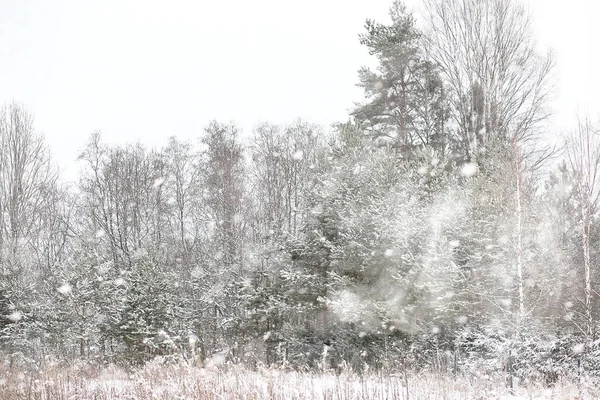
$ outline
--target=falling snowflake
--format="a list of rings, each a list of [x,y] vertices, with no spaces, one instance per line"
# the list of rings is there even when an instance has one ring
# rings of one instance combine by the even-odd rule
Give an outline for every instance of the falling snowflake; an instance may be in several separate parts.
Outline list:
[[[574,314],[573,312],[568,312],[570,313],[566,313],[565,317],[564,315],[564,320],[569,321],[573,320]]]
[[[121,286],[125,284],[125,280],[122,278],[118,278],[114,280],[114,284],[117,286]]]
[[[304,155],[302,150],[298,150],[292,154],[292,159],[298,161],[302,160]]]
[[[583,344],[578,344],[574,346],[573,346],[572,350],[574,354],[579,354],[583,353],[585,349],[585,345],[582,343]]]
[[[165,178],[163,177],[158,177],[160,178],[156,178],[153,184],[154,189],[155,188],[159,188],[158,187],[162,186],[165,181]]]
[[[158,336],[162,338],[167,338],[170,336],[163,330],[159,330],[157,333]]]
[[[222,353],[220,353],[216,354],[207,360],[206,364],[207,368],[212,369],[219,366],[223,365],[226,361],[225,355]]]
[[[573,303],[570,301],[568,301],[564,303],[565,307],[565,308],[569,309],[573,307]]]
[[[506,299],[502,299],[501,302],[504,307],[510,307],[512,304],[512,299],[508,298]]]
[[[314,208],[312,208],[311,212],[313,215],[317,215],[322,214],[324,210],[322,205],[321,204],[317,204]]]
[[[8,315],[8,319],[14,322],[16,322],[22,319],[22,313],[18,311],[15,311]]]
[[[353,172],[354,175],[357,175],[366,170],[366,167],[361,165],[357,165],[354,169]]]
[[[204,272],[202,268],[198,266],[191,271],[191,275],[192,277],[197,279],[201,277],[202,276]]]
[[[460,170],[460,174],[465,177],[468,178],[472,177],[474,175],[479,171],[479,167],[474,163],[465,163]]]
[[[58,288],[57,291],[62,294],[65,295],[69,294],[72,290],[71,284],[65,283]]]
[[[476,163],[465,163],[462,167],[460,173],[465,177],[471,177],[475,175],[478,171],[478,167]]]
[[[190,333],[188,337],[188,341],[190,346],[194,347],[198,340],[198,338],[195,334],[191,333]]]

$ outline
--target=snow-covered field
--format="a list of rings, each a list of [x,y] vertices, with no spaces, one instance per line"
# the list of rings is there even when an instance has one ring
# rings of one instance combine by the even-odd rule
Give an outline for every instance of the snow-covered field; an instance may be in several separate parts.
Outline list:
[[[408,375],[396,374],[360,376],[348,373],[304,373],[267,369],[252,371],[240,367],[208,368],[193,367],[185,364],[167,365],[160,362],[152,362],[139,369],[128,371],[111,366],[101,369],[84,364],[72,365],[54,365],[35,372],[25,372],[3,366],[0,376],[0,399],[42,399],[46,400],[63,399],[297,399],[513,399],[600,399],[600,390],[590,385],[561,381],[550,387],[532,384],[516,387],[511,395],[502,376],[473,379],[462,376],[442,376],[431,374]]]

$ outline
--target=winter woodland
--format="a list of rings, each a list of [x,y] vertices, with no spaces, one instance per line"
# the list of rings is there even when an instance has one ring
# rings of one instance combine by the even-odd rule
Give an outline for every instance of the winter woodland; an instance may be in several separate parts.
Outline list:
[[[359,41],[377,62],[377,68],[360,68],[357,80],[365,95],[342,122],[327,128],[302,119],[285,124],[260,123],[250,132],[242,132],[236,124],[213,121],[191,142],[172,137],[163,148],[150,148],[141,143],[109,146],[96,131],[80,154],[78,181],[65,185],[42,135],[36,132],[32,111],[15,101],[0,110],[0,352],[6,377],[0,383],[5,396],[40,396],[44,389],[43,370],[64,368],[75,376],[94,367],[108,377],[112,368],[142,374],[149,369],[157,376],[186,376],[174,368],[224,372],[214,385],[224,385],[242,368],[255,379],[236,391],[255,390],[255,398],[303,396],[286,385],[260,386],[259,371],[280,371],[299,385],[317,375],[340,383],[338,398],[385,392],[389,398],[404,398],[404,388],[435,385],[412,380],[428,377],[473,389],[479,379],[494,390],[562,385],[591,391],[600,376],[600,298],[597,290],[600,279],[600,125],[582,115],[570,132],[556,132],[551,123],[555,64],[551,53],[537,46],[524,5],[515,0],[423,0],[422,13],[413,16],[398,0],[390,8],[391,24],[368,20]],[[352,386],[350,376],[386,377],[380,387]],[[92,389],[87,382],[88,397],[107,382],[98,381]],[[198,390],[195,398],[216,398]]]

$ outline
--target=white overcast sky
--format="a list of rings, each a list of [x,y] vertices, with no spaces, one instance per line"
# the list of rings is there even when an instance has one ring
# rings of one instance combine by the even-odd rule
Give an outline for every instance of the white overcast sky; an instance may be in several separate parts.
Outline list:
[[[165,1],[143,0],[0,0],[0,102],[21,101],[35,116],[36,128],[44,133],[55,157],[68,177],[75,176],[74,160],[93,131],[100,130],[107,142],[118,143],[140,140],[150,146],[162,146],[168,137],[197,138],[209,120],[235,121],[246,131],[260,121],[285,122],[300,118],[325,125],[347,119],[347,110],[363,96],[356,86],[358,67],[374,62],[358,42],[366,17],[386,22],[391,0],[308,0],[300,1],[272,0],[175,0]],[[600,6],[596,0],[526,0],[534,16],[536,34],[541,45],[553,47],[557,57],[557,127],[570,125],[578,111],[600,117],[600,58],[598,50]],[[415,4],[417,0],[408,0],[408,6]]]

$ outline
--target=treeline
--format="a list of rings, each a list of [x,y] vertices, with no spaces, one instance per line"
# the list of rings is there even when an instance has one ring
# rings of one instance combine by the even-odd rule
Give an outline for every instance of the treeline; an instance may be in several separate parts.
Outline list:
[[[468,371],[501,370],[509,352],[516,369],[524,374],[554,377],[570,368],[578,356],[588,365],[595,361],[598,310],[598,221],[600,144],[595,126],[583,120],[570,136],[566,153],[549,146],[553,133],[548,126],[553,60],[537,50],[524,7],[514,0],[425,0],[421,25],[399,1],[392,4],[390,25],[369,21],[359,40],[379,62],[378,70],[360,69],[359,84],[365,90],[365,101],[355,107],[348,122],[335,125],[331,131],[300,120],[287,125],[260,124],[243,139],[236,125],[211,122],[194,142],[171,138],[164,148],[152,151],[141,144],[110,146],[95,132],[79,157],[81,168],[78,183],[68,188],[60,184],[42,137],[35,133],[30,114],[18,103],[5,106],[0,115],[0,263],[2,269],[0,339],[4,354],[38,363],[50,357],[87,359],[101,362],[140,363],[157,355],[178,354],[201,363],[218,356],[233,362],[315,368],[421,368]]]

